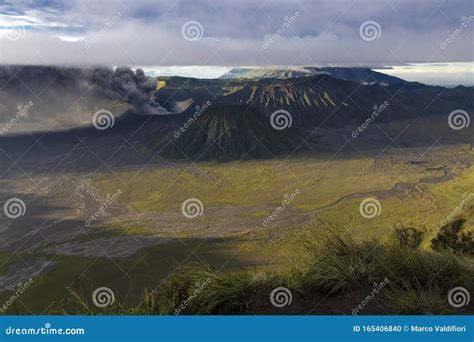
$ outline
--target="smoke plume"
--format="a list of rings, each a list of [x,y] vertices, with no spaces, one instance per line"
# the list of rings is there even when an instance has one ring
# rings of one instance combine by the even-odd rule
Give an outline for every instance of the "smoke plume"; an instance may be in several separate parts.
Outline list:
[[[153,95],[157,88],[157,80],[146,76],[141,68],[134,71],[128,67],[117,67],[114,71],[112,68],[98,67],[91,70],[90,81],[99,87],[107,96],[125,101],[132,105],[136,113],[149,115],[170,114],[169,111],[161,106],[152,99]]]

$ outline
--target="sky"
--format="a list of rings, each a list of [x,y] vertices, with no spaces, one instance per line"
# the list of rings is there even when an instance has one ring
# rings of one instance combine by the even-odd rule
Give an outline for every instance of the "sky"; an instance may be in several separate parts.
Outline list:
[[[282,0],[275,1],[255,0],[228,1],[224,0],[111,0],[96,1],[75,0],[15,0],[0,3],[0,64],[121,65],[165,67],[171,74],[176,66],[194,66],[185,70],[200,74],[217,73],[231,66],[297,65],[378,66],[403,65],[407,63],[439,63],[472,62],[474,54],[474,2],[470,0]]]
[[[415,81],[430,85],[438,85],[448,87],[455,87],[459,85],[474,87],[474,62],[457,62],[455,63],[417,63],[400,66],[394,66],[389,68],[379,69],[374,69],[374,70],[404,79],[408,81]]]

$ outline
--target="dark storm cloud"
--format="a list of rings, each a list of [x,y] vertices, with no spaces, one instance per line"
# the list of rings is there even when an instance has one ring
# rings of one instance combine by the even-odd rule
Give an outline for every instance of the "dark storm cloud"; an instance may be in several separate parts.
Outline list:
[[[232,1],[213,0],[155,1],[146,0],[98,1],[39,1],[14,1],[0,6],[1,58],[3,62],[31,63],[161,65],[298,65],[335,63],[357,65],[399,64],[404,62],[473,61],[472,42],[474,29],[472,1],[468,0],[453,0],[449,1],[427,0],[410,1],[406,0],[374,0],[268,1],[254,0]],[[361,38],[359,28],[365,21],[375,21],[380,28],[379,37],[368,41]],[[185,40],[182,35],[182,26],[189,21],[197,21],[200,40]],[[25,27],[24,35],[18,40],[5,39],[6,33],[11,25],[21,25]],[[442,43],[462,26],[462,31],[445,48],[441,48]]]

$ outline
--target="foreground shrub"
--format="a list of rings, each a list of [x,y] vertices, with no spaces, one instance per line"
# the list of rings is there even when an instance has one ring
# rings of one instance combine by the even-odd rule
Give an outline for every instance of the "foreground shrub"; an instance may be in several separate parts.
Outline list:
[[[471,286],[473,273],[466,263],[449,253],[440,254],[407,248],[388,248],[379,254],[374,266],[374,272],[380,277],[384,276],[404,287],[409,288],[416,286],[431,286],[444,289],[449,289],[456,284],[460,286]]]
[[[331,294],[342,292],[362,283],[369,283],[373,270],[373,263],[379,246],[373,242],[368,242],[360,244],[356,243],[349,237],[334,234],[330,234],[322,242],[320,246],[316,246],[315,261],[310,265],[303,282],[304,287],[306,288]]]
[[[423,287],[419,285],[416,285],[410,288],[402,287],[390,290],[384,295],[388,303],[389,308],[394,314],[409,315],[419,315],[442,314],[452,313],[453,309],[446,301],[445,293],[440,289],[433,287]]]
[[[351,237],[334,234],[323,240],[315,255],[315,260],[309,267],[303,281],[304,288],[310,290],[333,294],[363,287],[373,282],[378,282],[382,279],[388,279],[390,283],[400,287],[413,290],[417,287],[428,287],[437,288],[447,291],[455,286],[473,287],[474,281],[474,270],[469,261],[458,257],[450,252],[437,253],[416,249],[420,243],[419,239],[420,233],[415,230],[400,229],[395,235],[400,237],[400,244],[382,244],[372,241],[358,243],[353,241]]]
[[[431,245],[433,249],[439,251],[448,250],[456,254],[465,255],[474,255],[474,237],[471,232],[467,232],[463,231],[465,221],[464,217],[451,222],[447,223],[441,227],[436,237],[431,240]]]
[[[208,265],[202,264],[190,264],[177,268],[158,290],[159,302],[160,311],[164,314],[184,314],[188,313],[203,314],[223,314],[233,312],[240,312],[248,307],[251,296],[250,282],[248,278],[245,274],[232,273],[226,274],[218,272],[213,272]]]
[[[275,309],[269,302],[269,296],[272,290],[278,287],[287,287],[299,301],[299,305],[307,306],[308,312],[314,312],[314,297],[326,298],[326,295],[345,293],[348,298],[358,298],[361,289],[365,291],[372,288],[374,284],[384,280],[384,291],[380,298],[388,313],[409,314],[430,314],[448,313],[452,309],[446,302],[447,293],[455,287],[463,287],[472,292],[474,284],[474,265],[471,258],[454,254],[443,248],[441,253],[419,249],[419,233],[409,228],[394,233],[398,242],[389,241],[384,243],[374,241],[356,242],[348,235],[330,232],[318,242],[307,245],[312,255],[308,264],[303,270],[294,268],[289,272],[284,274],[263,271],[253,272],[224,272],[212,270],[208,264],[192,263],[178,267],[165,281],[154,290],[145,291],[141,302],[133,309],[123,309],[117,301],[112,307],[105,309],[91,308],[76,292],[71,291],[74,307],[67,305],[64,314],[165,314],[169,315],[192,314],[240,314],[260,308]]]
[[[164,314],[239,314],[246,310],[254,301],[259,289],[266,289],[265,293],[278,286],[297,287],[301,278],[301,273],[296,270],[284,275],[268,272],[251,273],[247,272],[236,272],[232,273],[212,271],[208,265],[202,264],[189,264],[176,270],[158,290],[160,312]]]
[[[423,232],[412,227],[398,227],[394,229],[393,234],[398,244],[398,246],[403,248],[405,247],[413,249],[417,249],[420,245],[423,239]]]

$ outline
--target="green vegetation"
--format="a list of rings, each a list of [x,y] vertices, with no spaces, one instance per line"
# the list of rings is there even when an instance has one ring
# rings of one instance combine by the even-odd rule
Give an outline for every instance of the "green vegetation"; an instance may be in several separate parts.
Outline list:
[[[345,238],[339,235],[332,234],[331,238],[325,238],[322,244],[318,244],[316,249],[314,261],[309,267],[304,280],[305,286],[311,290],[318,291],[330,294],[335,294],[347,291],[362,283],[366,285],[374,274],[374,258],[376,254],[377,245],[371,241],[358,244],[351,239]]]
[[[387,299],[391,304],[391,308],[394,314],[407,315],[427,315],[456,313],[447,301],[445,292],[441,289],[430,287],[424,287],[416,286],[412,288],[401,287],[403,288],[396,288],[387,293]]]
[[[176,267],[182,263],[195,262],[203,262],[217,268],[225,263],[230,268],[251,264],[251,261],[234,254],[237,247],[232,240],[226,239],[173,239],[141,250],[133,256],[125,258],[110,259],[105,256],[101,257],[69,256],[62,255],[55,256],[47,255],[11,254],[5,272],[11,267],[25,267],[21,259],[37,257],[48,258],[54,263],[54,267],[34,278],[34,282],[16,303],[18,311],[11,307],[5,314],[23,313],[42,313],[46,308],[49,313],[61,314],[65,311],[76,310],[77,304],[70,295],[71,290],[76,292],[91,309],[98,309],[92,304],[91,296],[94,289],[103,286],[112,288],[117,299],[123,307],[130,308],[135,307],[140,300],[144,288],[153,288],[167,278]],[[0,296],[0,303],[4,303],[12,295],[13,291],[3,291]]]
[[[370,292],[373,283],[384,282],[384,286],[374,300],[382,307],[385,313],[407,314],[450,313],[461,313],[448,304],[446,299],[448,291],[456,286],[462,286],[472,291],[474,282],[474,270],[472,261],[452,254],[421,250],[405,239],[405,234],[395,233],[392,237],[398,241],[398,245],[373,241],[356,242],[346,235],[336,231],[329,233],[316,245],[308,246],[313,260],[303,268],[293,268],[290,272],[279,273],[268,271],[222,271],[202,263],[186,263],[179,267],[158,287],[150,291],[145,291],[140,304],[132,308],[124,308],[119,305],[108,309],[90,309],[75,291],[72,296],[77,302],[77,309],[67,313],[89,313],[108,314],[113,313],[136,314],[234,314],[278,312],[279,308],[272,307],[268,300],[272,290],[281,286],[288,288],[299,305],[302,313],[310,313],[316,307],[341,297],[346,298],[345,306],[354,307]]]
[[[262,227],[262,221],[284,200],[284,194],[292,194],[297,188],[300,193],[291,203],[291,210],[278,218],[282,220],[280,226],[289,226],[296,218],[305,222],[314,221],[322,225],[335,224],[350,227],[356,239],[381,238],[398,225],[423,229],[427,243],[434,238],[443,220],[462,200],[464,194],[472,190],[474,179],[473,166],[460,170],[457,177],[440,183],[420,183],[420,179],[441,176],[454,165],[447,164],[442,171],[433,167],[439,164],[436,159],[425,165],[410,164],[405,160],[417,159],[417,154],[403,156],[388,157],[379,159],[380,169],[374,167],[373,160],[340,154],[331,160],[331,155],[322,154],[318,156],[298,155],[284,161],[268,160],[221,163],[200,163],[195,167],[179,162],[136,172],[131,170],[118,172],[117,175],[128,184],[122,189],[123,194],[118,200],[120,204],[127,205],[141,213],[159,213],[161,219],[155,223],[147,221],[129,223],[134,227],[149,227],[160,231],[167,230],[172,234],[189,229],[190,222],[179,220],[181,205],[187,198],[199,197],[205,208],[205,215],[192,221],[192,229],[208,230],[224,221],[226,227],[238,226],[249,231],[255,231]],[[354,194],[388,191],[401,182],[414,184],[405,192],[388,194],[380,198],[382,210],[380,215],[369,220],[360,215],[359,208],[362,196],[340,200]],[[106,174],[94,176],[94,183],[104,194],[116,192],[117,187],[116,179]],[[440,159],[462,159],[469,152],[462,148],[447,151]],[[467,205],[462,214],[468,219],[474,218],[474,211]],[[465,231],[474,230],[473,219],[465,223]],[[310,212],[319,208],[326,208],[320,211]],[[224,228],[220,233],[228,234]]]
[[[463,231],[464,225],[467,220],[461,218],[454,221],[447,223],[441,227],[437,235],[437,237],[431,240],[431,245],[434,250],[449,250],[457,254],[467,254],[474,255],[474,236],[471,232],[467,232]]]
[[[406,227],[395,227],[394,232],[395,238],[401,248],[402,247],[406,246],[414,249],[418,248],[421,244],[423,237],[423,232],[416,229],[412,227],[404,228]]]
[[[442,312],[453,310],[446,302],[447,291],[454,286],[472,287],[472,236],[474,217],[474,206],[470,203],[460,206],[465,194],[472,190],[474,175],[472,165],[457,169],[448,158],[459,160],[469,151],[458,147],[440,157],[445,163],[430,155],[426,164],[409,163],[418,156],[392,156],[375,160],[339,154],[333,159],[328,155],[296,155],[287,161],[267,160],[222,163],[202,162],[196,167],[187,163],[169,162],[137,171],[132,169],[117,170],[116,175],[127,183],[116,203],[125,212],[100,226],[91,227],[95,232],[69,242],[79,244],[102,238],[113,238],[124,234],[160,240],[157,245],[140,249],[132,256],[111,259],[99,256],[63,255],[52,256],[40,250],[22,253],[16,258],[6,252],[1,254],[3,275],[22,264],[21,258],[42,258],[53,260],[55,266],[41,274],[16,303],[17,309],[5,313],[41,313],[46,309],[51,313],[114,314],[118,313],[173,314],[207,278],[213,280],[179,314],[283,313],[269,303],[269,292],[279,285],[292,290],[296,308],[293,313],[309,312],[320,303],[325,306],[318,312],[333,314],[335,309],[353,307],[372,291],[372,284],[387,279],[391,282],[375,300],[389,313],[432,312],[443,303]],[[382,191],[386,194],[379,197],[382,209],[380,215],[370,219],[361,216],[359,210],[360,201],[369,193]],[[106,285],[114,290],[117,304],[107,310],[96,308],[90,299],[93,289]],[[181,202],[190,197],[198,197],[204,203],[204,215],[191,220],[181,214]],[[117,191],[117,178],[105,173],[92,176],[90,181],[103,195]],[[263,226],[261,220],[271,214],[295,188],[300,192],[273,225]],[[465,221],[460,228],[453,223],[446,228],[440,222],[459,206]],[[419,182],[426,177],[442,177],[445,172],[455,172],[457,176],[439,183]],[[411,183],[406,193],[385,193],[400,183]],[[345,234],[328,233],[335,226],[348,227]],[[418,295],[425,301],[424,308],[414,300]],[[3,302],[12,294],[6,290],[0,297]],[[364,197],[350,197],[355,193],[362,193]]]

